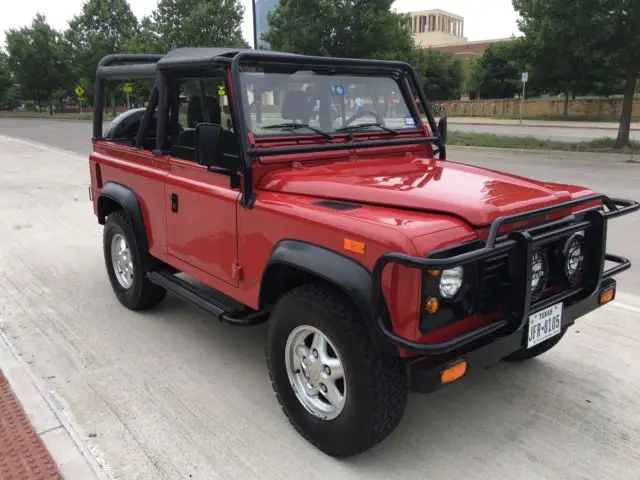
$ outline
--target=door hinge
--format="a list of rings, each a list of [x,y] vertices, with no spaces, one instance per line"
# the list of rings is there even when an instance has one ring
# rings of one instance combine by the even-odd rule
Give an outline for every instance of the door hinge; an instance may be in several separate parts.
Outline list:
[[[242,279],[243,269],[239,264],[235,263],[233,263],[232,268],[232,277],[234,281],[239,281]]]

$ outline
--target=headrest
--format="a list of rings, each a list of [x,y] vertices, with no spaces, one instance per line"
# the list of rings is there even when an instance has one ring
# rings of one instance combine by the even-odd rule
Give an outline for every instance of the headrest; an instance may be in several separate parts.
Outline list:
[[[302,91],[287,91],[283,102],[282,111],[282,115],[283,119],[298,120],[305,122],[309,121],[312,111],[312,107],[311,102],[309,102],[307,93]]]
[[[187,112],[187,123],[189,128],[195,128],[196,125],[205,121],[204,115],[202,110],[201,97],[197,96],[192,96],[188,103]],[[205,99],[211,123],[217,124],[221,124],[221,115],[220,106],[216,97],[207,96]]]

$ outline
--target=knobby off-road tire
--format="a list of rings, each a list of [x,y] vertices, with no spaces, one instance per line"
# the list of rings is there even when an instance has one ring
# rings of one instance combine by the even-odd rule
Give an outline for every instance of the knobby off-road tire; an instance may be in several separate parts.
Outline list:
[[[295,288],[279,300],[270,318],[266,354],[271,382],[281,407],[292,424],[301,435],[326,454],[337,457],[346,457],[369,449],[383,440],[393,431],[402,418],[406,404],[408,387],[406,369],[401,359],[383,355],[373,344],[360,313],[348,298],[338,291],[327,286],[310,284]],[[334,418],[326,420],[311,414],[294,392],[286,367],[287,341],[291,333],[306,326],[320,331],[335,348],[343,367],[346,392],[341,412]]]
[[[525,346],[506,357],[502,360],[513,362],[528,360],[536,357],[545,353],[557,345],[564,336],[567,330],[565,329],[560,334],[529,349]]]
[[[165,289],[149,281],[146,276],[146,269],[140,248],[137,244],[135,234],[127,215],[122,211],[117,211],[109,215],[105,223],[103,234],[103,247],[105,264],[110,282],[116,296],[123,305],[132,310],[141,310],[150,308],[156,305],[164,299],[167,293]],[[126,257],[130,262],[131,268],[127,277],[124,281],[125,285],[118,279],[118,274],[114,265],[112,243],[115,237],[120,246],[123,239],[130,254]]]

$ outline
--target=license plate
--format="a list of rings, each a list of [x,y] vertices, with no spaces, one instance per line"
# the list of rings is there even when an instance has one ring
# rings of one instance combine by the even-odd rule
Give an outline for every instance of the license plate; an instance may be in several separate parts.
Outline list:
[[[529,315],[529,324],[527,344],[527,348],[530,348],[561,333],[562,317],[563,304],[559,303],[545,309]]]

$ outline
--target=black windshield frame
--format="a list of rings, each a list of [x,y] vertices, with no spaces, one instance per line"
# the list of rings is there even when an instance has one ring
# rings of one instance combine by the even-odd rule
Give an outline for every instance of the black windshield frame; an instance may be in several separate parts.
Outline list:
[[[382,73],[399,78],[401,93],[415,117],[422,120],[412,93],[412,89],[417,93],[432,136],[401,139],[382,138],[359,143],[358,148],[393,146],[406,144],[431,143],[438,145],[439,159],[446,159],[445,145],[436,123],[431,106],[427,100],[416,73],[408,63],[395,61],[306,56],[255,50],[236,53],[231,63],[231,73],[234,97],[233,105],[239,120],[237,127],[241,145],[240,150],[244,165],[244,192],[241,202],[244,206],[251,207],[254,201],[252,171],[253,159],[260,156],[268,156],[300,152],[310,153],[353,148],[351,142],[336,144],[320,143],[316,145],[284,147],[258,148],[249,144],[249,128],[245,120],[248,112],[248,99],[244,98],[240,72],[245,65],[260,67],[271,66],[314,69],[319,68],[338,73],[369,74],[378,76]]]

